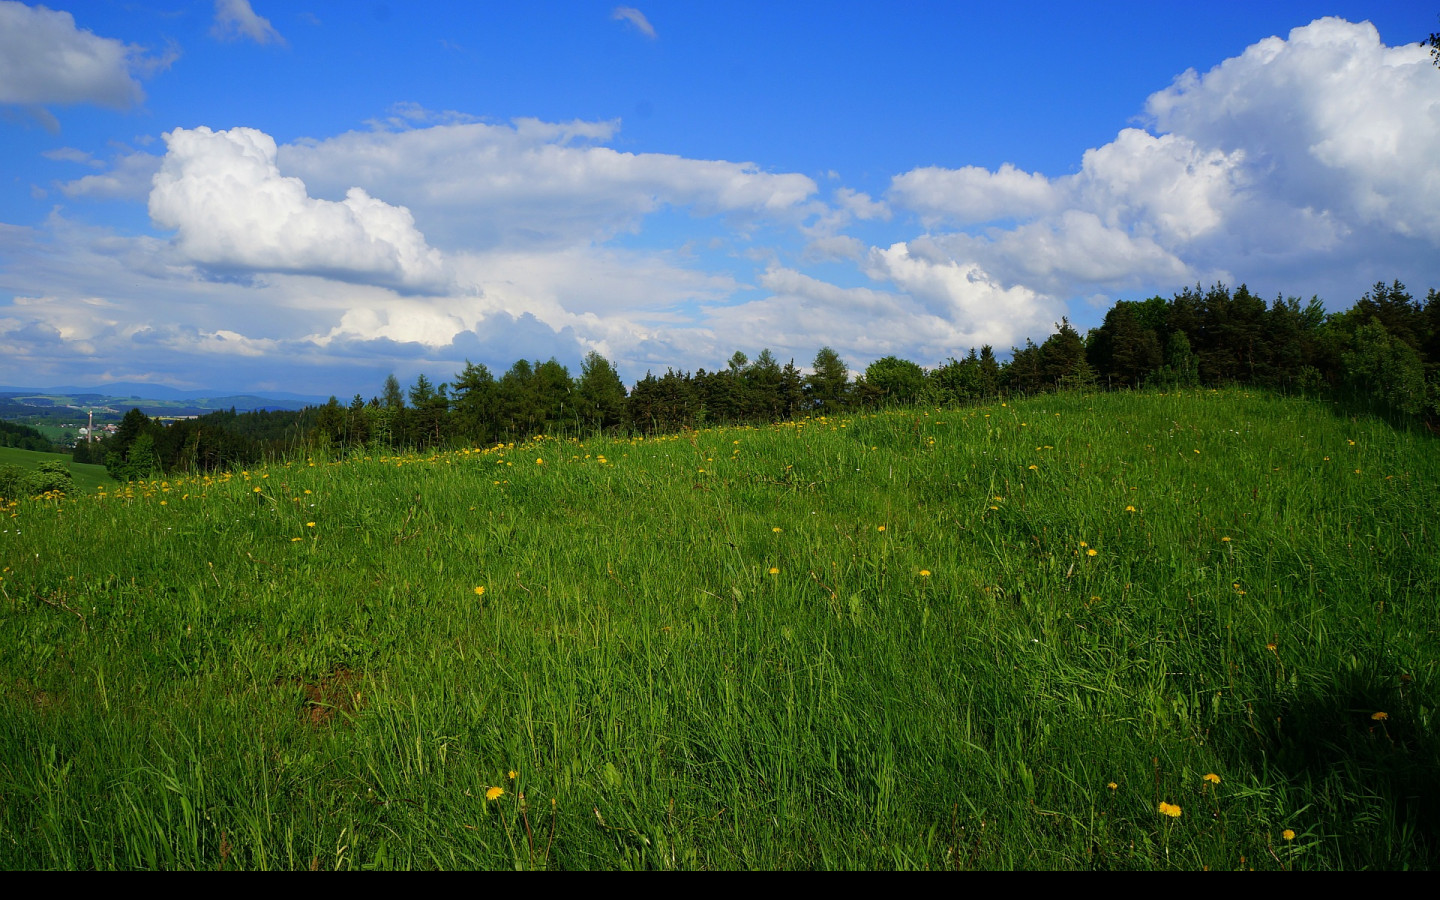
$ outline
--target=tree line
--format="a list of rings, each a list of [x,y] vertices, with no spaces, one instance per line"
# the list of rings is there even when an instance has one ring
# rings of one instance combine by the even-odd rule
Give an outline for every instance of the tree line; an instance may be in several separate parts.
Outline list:
[[[1377,284],[1345,312],[1327,313],[1319,298],[1278,297],[1268,304],[1243,286],[1188,287],[1172,296],[1114,303],[1101,324],[1083,336],[1066,320],[1039,346],[1029,339],[1001,362],[988,344],[930,368],[890,355],[854,373],[829,346],[818,351],[807,374],[763,349],[753,360],[738,350],[722,368],[645,374],[628,392],[611,362],[592,351],[575,376],[559,361],[518,361],[497,378],[484,364],[469,363],[449,382],[436,383],[422,373],[407,390],[391,374],[378,395],[291,412],[217,413],[165,426],[132,409],[116,433],[101,444],[75,448],[122,480],[173,471],[206,471],[317,450],[340,452],[362,448],[405,449],[484,445],[542,434],[657,433],[722,424],[761,423],[902,405],[959,405],[1002,397],[1066,390],[1248,385],[1292,393],[1333,395],[1392,416],[1420,418],[1433,428],[1440,417],[1440,294],[1431,289],[1422,303],[1397,281]]]

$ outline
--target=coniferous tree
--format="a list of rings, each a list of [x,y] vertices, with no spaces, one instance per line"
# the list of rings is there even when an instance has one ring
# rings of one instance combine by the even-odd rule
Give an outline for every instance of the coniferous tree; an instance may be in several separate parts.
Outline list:
[[[810,407],[821,414],[830,415],[844,411],[847,407],[850,385],[848,368],[836,351],[827,346],[818,351],[812,366],[814,372],[805,379],[805,391]]]
[[[498,438],[498,397],[496,381],[485,364],[474,364],[467,359],[465,369],[456,376],[451,401],[456,433],[465,440],[476,444],[492,442]]]
[[[576,407],[579,421],[586,428],[593,431],[611,431],[623,426],[625,419],[626,393],[624,386],[612,364],[597,352],[591,351],[582,362],[580,378],[576,388]]]

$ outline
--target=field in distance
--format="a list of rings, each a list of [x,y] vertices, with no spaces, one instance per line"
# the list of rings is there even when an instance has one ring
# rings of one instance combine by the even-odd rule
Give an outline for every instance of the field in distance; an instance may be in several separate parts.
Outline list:
[[[10,448],[0,447],[0,466],[14,465],[26,470],[32,470],[38,467],[40,463],[59,461],[65,463],[71,471],[77,491],[86,493],[95,491],[102,486],[114,487],[118,486],[114,479],[110,477],[103,465],[79,464],[72,462],[68,454],[47,453]]]
[[[1434,721],[1440,620],[1440,456],[1434,436],[1335,414],[1329,404],[1234,391],[1060,395],[959,409],[922,409],[633,440],[549,441],[426,455],[319,458],[205,478],[178,478],[11,506],[0,531],[0,868],[966,868],[1309,869],[1433,867],[1440,835],[1440,746]]]

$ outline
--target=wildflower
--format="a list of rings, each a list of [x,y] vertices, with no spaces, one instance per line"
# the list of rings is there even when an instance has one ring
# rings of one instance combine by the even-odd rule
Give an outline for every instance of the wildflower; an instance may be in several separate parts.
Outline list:
[[[777,533],[781,533],[783,529],[777,526],[772,528],[772,532]]]
[[[1113,791],[1118,790],[1118,784],[1112,781],[1107,784],[1107,788]]]
[[[1213,773],[1209,773],[1202,777],[1204,781],[1218,785],[1221,781],[1220,775]]]
[[[921,569],[919,573],[921,577],[930,577],[931,573],[928,569]]]
[[[504,794],[505,792],[503,788],[496,786],[487,789],[485,793],[485,797],[487,801],[491,801],[496,800]]]
[[[1124,511],[1132,513],[1136,512],[1136,508],[1132,505],[1127,505]]]
[[[311,528],[312,528],[316,527],[316,523],[312,521],[306,523],[306,527]]]
[[[1224,536],[1220,539],[1222,543],[1226,543],[1231,542],[1231,538],[1228,536]]]
[[[510,769],[507,774],[509,780],[514,780],[519,776],[516,770]]]
[[[1388,713],[1382,711],[1378,711],[1373,713],[1370,718],[1375,721],[1384,721],[1388,720]]]
[[[768,570],[770,575],[778,575],[780,571],[778,567],[772,567]]]
[[[261,487],[257,486],[258,487],[253,488],[253,493],[260,494],[262,491]]]
[[[1178,805],[1161,801],[1158,806],[1158,812],[1172,818],[1179,818],[1182,814],[1182,808]]]
[[[1295,832],[1291,829],[1286,828],[1282,832],[1282,836],[1284,840],[1289,841],[1293,840],[1295,837]]]
[[[483,585],[479,586],[476,586],[473,591],[476,596],[484,596],[486,589]]]
[[[1266,648],[1268,651],[1275,652],[1277,651],[1277,645],[1274,641],[1266,644]]]
[[[1087,556],[1092,557],[1096,556],[1098,553],[1098,551],[1092,548],[1086,551]]]
[[[886,531],[886,526],[882,525],[881,525],[877,527],[877,531],[882,532]]]
[[[536,460],[536,464],[539,465],[543,465],[544,463],[543,458],[537,458]]]
[[[1029,471],[1030,470],[1038,470],[1038,466],[1033,464],[1032,464],[1028,466]]]

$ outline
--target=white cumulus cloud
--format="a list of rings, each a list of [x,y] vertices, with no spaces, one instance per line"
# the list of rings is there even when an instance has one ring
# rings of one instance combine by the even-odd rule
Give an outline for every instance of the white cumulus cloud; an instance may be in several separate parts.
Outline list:
[[[1308,292],[1307,284],[1350,278],[1360,290],[1375,277],[1435,277],[1436,265],[1415,267],[1417,244],[1429,244],[1440,258],[1440,92],[1428,55],[1421,45],[1387,47],[1371,24],[1327,18],[1256,43],[1202,75],[1190,70],[1147,100],[1151,130],[1125,128],[1109,144],[1086,151],[1076,174],[1053,178],[1004,165],[994,172],[976,167],[915,169],[893,178],[888,199],[915,213],[927,227],[970,228],[968,232],[934,235],[938,245],[1009,283],[1070,296],[1099,287],[1173,286],[1234,271],[1242,278]],[[1382,270],[1408,258],[1410,272]],[[977,232],[973,225],[1000,223]]]
[[[411,208],[430,233],[477,249],[494,246],[557,246],[606,238],[635,227],[640,219],[665,207],[684,208],[694,214],[797,219],[804,214],[803,203],[818,190],[813,179],[796,173],[768,173],[753,164],[688,158],[669,154],[620,152],[604,145],[618,130],[617,122],[550,123],[519,119],[509,126],[462,122],[411,129],[348,133],[322,141],[303,141],[281,147],[279,161],[321,195],[334,195],[353,183]]]
[[[123,110],[143,101],[145,95],[138,81],[130,73],[141,49],[78,27],[71,13],[0,0],[0,104],[65,104],[88,103]]]
[[[411,289],[435,289],[444,277],[442,254],[428,246],[407,208],[387,204],[357,187],[348,189],[342,202],[311,198],[303,180],[281,175],[276,164],[276,143],[268,134],[246,127],[217,132],[202,126],[194,130],[176,129],[164,135],[168,149],[149,195],[149,214],[158,226],[176,231],[175,246],[190,260],[207,268],[241,272],[282,272],[319,274],[344,280],[373,281]]]

